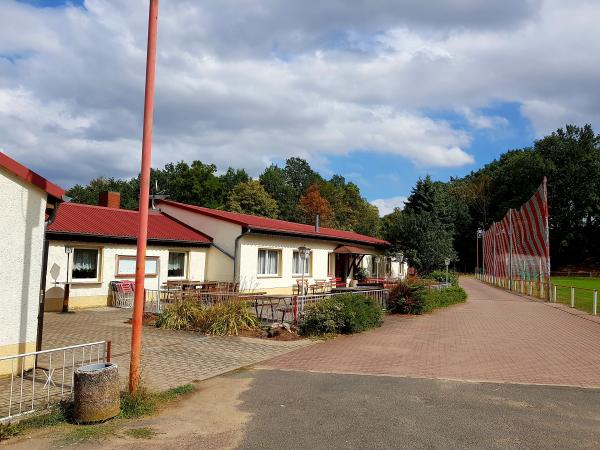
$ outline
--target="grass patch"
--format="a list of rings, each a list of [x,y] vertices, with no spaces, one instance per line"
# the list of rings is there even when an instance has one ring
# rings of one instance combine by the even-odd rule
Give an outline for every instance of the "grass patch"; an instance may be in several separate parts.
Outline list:
[[[118,422],[114,421],[93,425],[77,425],[72,423],[72,403],[62,403],[49,410],[12,424],[0,424],[0,442],[36,430],[63,425],[68,425],[64,438],[67,443],[101,439],[114,433]],[[187,393],[191,392],[194,388],[192,384],[188,384],[157,393],[141,387],[136,394],[121,393],[121,411],[118,418],[125,419],[133,419],[154,414],[170,402]]]
[[[87,425],[74,425],[68,429],[62,438],[61,441],[67,444],[71,444],[93,440],[101,440],[115,434],[116,424],[112,423],[101,423],[103,424]]]
[[[36,414],[17,423],[0,424],[0,441],[6,440],[12,437],[25,434],[30,431],[51,427],[68,423],[72,414],[72,405],[64,402],[53,407],[49,410]]]
[[[135,394],[131,394],[127,392],[121,393],[121,410],[120,417],[128,419],[141,417],[154,414],[167,403],[186,393],[190,392],[194,389],[192,384],[188,384],[160,392],[153,392],[143,387],[139,388]]]
[[[600,292],[600,278],[560,277],[551,277],[551,285],[557,285],[557,302],[569,305],[570,307],[570,287],[575,287],[575,308],[587,312],[591,314],[593,311],[593,290],[596,289]]]
[[[134,428],[126,430],[124,433],[130,437],[137,439],[150,439],[156,435],[156,433],[152,428],[146,427],[142,427],[138,428]]]

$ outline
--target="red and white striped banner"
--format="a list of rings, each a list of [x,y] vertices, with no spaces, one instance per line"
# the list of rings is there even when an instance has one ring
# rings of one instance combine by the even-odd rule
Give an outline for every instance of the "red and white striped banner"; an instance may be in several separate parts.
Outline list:
[[[550,274],[550,261],[548,211],[546,180],[545,177],[543,182],[534,195],[517,210],[510,209],[502,220],[494,223],[483,234],[483,249],[484,273],[496,279],[503,279],[537,281],[548,281]]]

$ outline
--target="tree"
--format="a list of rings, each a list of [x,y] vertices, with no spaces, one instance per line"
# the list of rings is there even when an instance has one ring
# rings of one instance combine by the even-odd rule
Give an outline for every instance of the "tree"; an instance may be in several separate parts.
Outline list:
[[[221,193],[223,205],[226,202],[230,192],[239,184],[251,181],[251,179],[247,172],[243,169],[234,169],[229,167],[225,174],[221,175],[219,179],[221,187]]]
[[[272,198],[276,200],[280,214],[280,218],[286,220],[293,221],[298,219],[298,213],[297,209],[298,201],[298,195],[294,188],[288,184],[284,170],[275,165],[271,165],[260,175],[259,180],[264,189]]]
[[[393,251],[399,251],[404,254],[409,264],[423,275],[444,267],[445,258],[455,260],[457,255],[453,247],[452,233],[430,212],[416,213],[408,213],[397,209],[383,219],[384,236],[388,241],[393,242]]]
[[[404,210],[411,213],[432,212],[434,207],[434,189],[432,181],[428,174],[424,179],[419,178],[415,186],[411,191],[411,193],[406,202]]]
[[[261,216],[265,217],[274,218],[278,218],[278,211],[277,202],[269,195],[258,181],[253,180],[236,185],[229,196],[226,205],[226,209],[230,211]]]
[[[315,223],[317,214],[320,218],[320,223],[324,226],[329,227],[332,214],[329,202],[321,196],[319,189],[319,185],[313,184],[307,189],[306,194],[301,197],[299,201],[299,210],[305,223]]]
[[[301,158],[295,157],[291,157],[286,160],[286,165],[284,170],[285,178],[288,184],[294,189],[298,196],[302,195],[311,185],[322,180],[320,176],[315,172],[312,169],[307,161]]]
[[[99,177],[91,180],[87,186],[83,186],[78,184],[74,186],[65,193],[71,198],[71,202],[98,205],[99,193],[105,191],[112,191],[119,192],[121,196],[121,207],[125,209],[138,209],[138,198],[139,188],[136,189],[137,185],[130,180],[129,181],[112,178]]]

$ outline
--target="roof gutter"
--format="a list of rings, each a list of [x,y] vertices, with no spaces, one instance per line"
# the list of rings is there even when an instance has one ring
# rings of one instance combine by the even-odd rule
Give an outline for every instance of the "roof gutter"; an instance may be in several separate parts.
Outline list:
[[[233,256],[234,264],[234,277],[233,281],[236,282],[236,280],[239,281],[239,264],[238,258],[240,251],[239,246],[240,248],[239,240],[240,242],[241,238],[251,233],[251,229],[247,228],[242,234],[238,235],[235,240],[234,253],[234,258]]]
[[[42,350],[43,334],[43,323],[45,307],[45,302],[46,284],[48,260],[49,248],[49,240],[47,234],[47,227],[52,224],[56,218],[58,208],[61,202],[61,199],[56,199],[54,203],[54,207],[49,210],[48,217],[44,224],[45,230],[43,238],[43,248],[42,263],[40,283],[39,298],[37,321],[36,347],[36,351]]]

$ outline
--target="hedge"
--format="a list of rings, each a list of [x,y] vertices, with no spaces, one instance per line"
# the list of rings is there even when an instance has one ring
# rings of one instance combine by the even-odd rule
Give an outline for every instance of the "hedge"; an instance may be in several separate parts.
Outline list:
[[[391,313],[406,314],[421,314],[426,312],[430,312],[437,308],[444,307],[454,304],[464,302],[467,296],[466,292],[459,286],[451,286],[447,288],[439,290],[435,289],[428,290],[424,284],[418,281],[409,282],[403,281],[394,286],[390,291],[388,303],[388,309]]]
[[[372,328],[380,326],[383,319],[383,311],[372,299],[360,294],[344,294],[335,296],[307,305],[303,316],[299,324],[300,334],[305,335],[348,334],[357,333]]]

